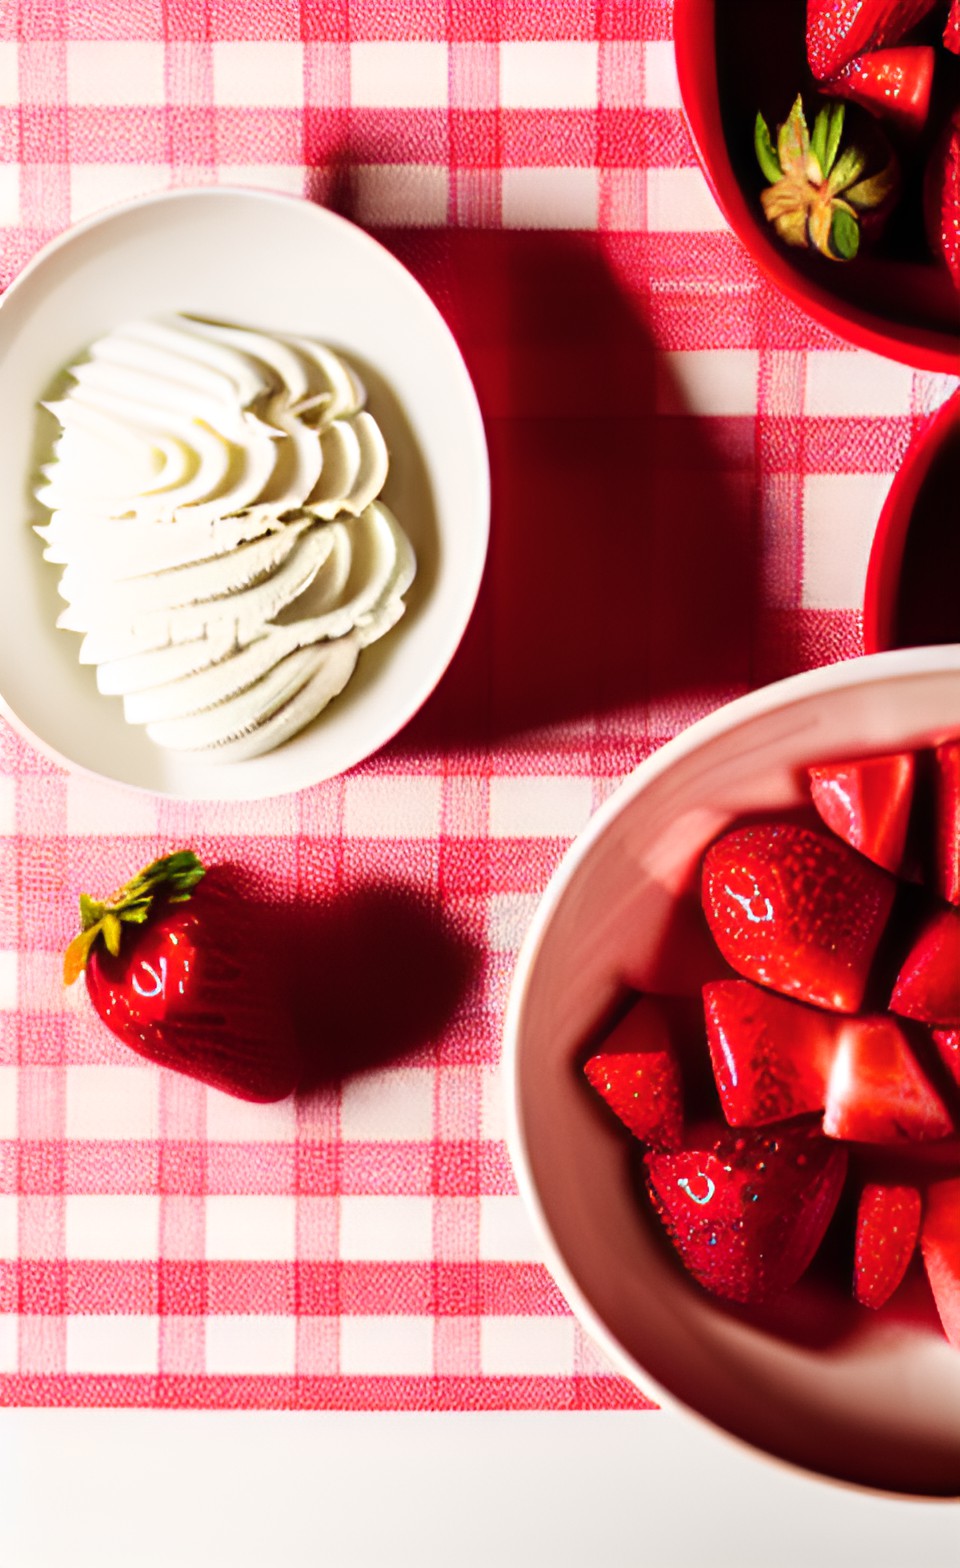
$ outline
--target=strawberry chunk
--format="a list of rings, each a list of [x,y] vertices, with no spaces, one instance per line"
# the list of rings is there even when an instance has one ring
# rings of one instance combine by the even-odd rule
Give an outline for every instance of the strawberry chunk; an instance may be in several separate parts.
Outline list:
[[[953,904],[960,904],[960,741],[952,741],[937,748],[934,754],[935,774],[935,871],[938,890],[947,901]]]
[[[911,752],[892,755],[814,767],[808,769],[812,800],[822,819],[831,830],[870,860],[894,873],[901,869],[915,781],[915,757]]]
[[[724,1114],[731,1126],[763,1125],[823,1109],[828,1075],[836,1046],[837,1029],[843,1024],[840,1015],[808,1007],[743,979],[710,983],[703,988],[705,1020],[713,1070]]]
[[[935,62],[934,49],[929,46],[908,46],[859,54],[825,85],[830,94],[856,102],[871,112],[889,120],[911,135],[919,133],[926,124],[929,114]]]
[[[932,254],[945,262],[955,286],[960,290],[960,108],[956,108],[932,150],[923,177],[923,208],[926,233]]]
[[[960,1350],[960,1177],[932,1183],[927,1192],[925,1215],[921,1231],[920,1244],[927,1276],[946,1335],[951,1344]]]
[[[919,1064],[900,1023],[884,1014],[848,1020],[841,1030],[827,1088],[823,1130],[827,1137],[876,1144],[894,1144],[906,1141],[927,1141],[947,1137],[955,1130],[949,1111]]]
[[[941,1030],[933,1029],[932,1037],[942,1060],[955,1081],[960,1085],[960,1029]]]
[[[703,860],[702,899],[707,920],[721,953],[739,974],[788,995],[839,1012],[855,1012],[861,1004],[871,964],[894,899],[895,879],[835,838],[782,822],[731,831],[711,845]]]
[[[634,1136],[657,1148],[674,1149],[681,1146],[683,1129],[682,1088],[678,1061],[662,1010],[652,999],[645,998],[640,1000],[612,1031],[602,1052],[593,1055],[584,1065],[584,1073],[591,1085]]]
[[[789,1289],[809,1266],[834,1212],[847,1169],[847,1152],[804,1127],[773,1131],[727,1132],[709,1148],[645,1155],[648,1190],[653,1207],[687,1270],[707,1291],[740,1303],[758,1302]]]
[[[807,0],[806,41],[808,62],[815,77],[824,80],[831,78],[856,56],[867,50],[895,44],[934,8],[939,0]]]
[[[899,972],[890,1002],[891,1009],[898,1014],[924,1022],[950,1027],[960,1026],[960,908],[947,908],[937,912],[926,922]]]
[[[857,1212],[854,1271],[854,1296],[861,1305],[877,1309],[887,1302],[902,1281],[916,1248],[922,1215],[922,1204],[919,1191],[912,1186],[869,1183],[862,1190]]]
[[[960,54],[960,0],[952,0],[949,14],[945,26],[943,38],[945,46],[954,53]]]

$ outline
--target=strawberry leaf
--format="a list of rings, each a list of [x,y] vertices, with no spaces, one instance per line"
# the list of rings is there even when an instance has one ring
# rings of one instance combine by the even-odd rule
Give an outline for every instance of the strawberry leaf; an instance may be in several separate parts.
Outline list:
[[[841,260],[851,260],[855,258],[859,249],[860,232],[857,220],[854,215],[840,206],[834,209],[830,233],[830,244],[832,249]]]
[[[802,103],[802,98],[798,96],[785,123],[780,128],[778,136],[777,151],[780,164],[785,175],[805,176],[807,170],[807,164],[810,151],[810,140]]]
[[[845,117],[845,104],[841,99],[831,104],[829,111],[829,118],[824,159],[822,165],[824,177],[828,176],[835,163],[841,139]]]
[[[819,166],[822,178],[827,172],[827,145],[830,111],[825,107],[817,113],[811,138],[811,152]]]
[[[828,188],[831,194],[839,194],[859,179],[866,165],[865,157],[858,147],[854,146],[847,149],[840,157],[833,168],[828,179]]]
[[[771,136],[769,127],[759,112],[756,118],[754,130],[754,147],[761,170],[768,181],[775,183],[782,178],[783,172]]]

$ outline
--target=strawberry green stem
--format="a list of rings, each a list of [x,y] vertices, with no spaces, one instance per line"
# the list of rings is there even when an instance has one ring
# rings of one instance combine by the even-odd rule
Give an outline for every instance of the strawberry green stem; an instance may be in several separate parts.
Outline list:
[[[68,945],[64,958],[64,982],[71,985],[85,969],[92,947],[100,938],[114,957],[120,952],[123,923],[142,925],[146,921],[156,900],[172,903],[187,901],[206,869],[193,850],[181,850],[153,861],[105,900],[97,900],[82,892],[79,900],[81,928]]]

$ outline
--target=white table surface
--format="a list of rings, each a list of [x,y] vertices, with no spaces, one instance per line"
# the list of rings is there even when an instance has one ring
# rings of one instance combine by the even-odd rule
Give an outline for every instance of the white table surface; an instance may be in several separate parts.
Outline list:
[[[682,1415],[670,1413],[407,1414],[269,1413],[7,1410],[0,1413],[0,1562],[4,1568],[255,1568],[569,1568],[949,1568],[960,1565],[960,1504],[903,1500],[826,1484],[759,1459]]]

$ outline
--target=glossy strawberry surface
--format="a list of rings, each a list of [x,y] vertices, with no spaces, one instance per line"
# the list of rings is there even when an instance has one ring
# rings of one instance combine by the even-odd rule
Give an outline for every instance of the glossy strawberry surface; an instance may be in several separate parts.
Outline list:
[[[920,1243],[925,1267],[934,1299],[947,1337],[954,1346],[960,1349],[960,1176],[931,1184],[926,1197],[926,1209],[921,1231]]]
[[[823,1110],[828,1074],[835,1051],[841,1016],[797,1002],[745,980],[711,982],[703,990],[705,1024],[714,1076],[726,1120],[733,1126],[757,1126]]]
[[[915,780],[915,758],[911,752],[811,767],[808,772],[812,800],[821,818],[834,833],[875,863],[894,873],[899,871],[904,854]]]
[[[847,1166],[847,1152],[805,1127],[771,1131],[727,1132],[707,1147],[645,1156],[647,1186],[653,1207],[688,1271],[708,1291],[743,1304],[763,1301],[792,1287],[808,1267],[831,1220],[842,1188]]]
[[[734,830],[715,842],[704,856],[702,886],[704,911],[720,952],[740,975],[802,1000],[837,1011],[854,1012],[861,1003],[871,964],[894,900],[895,880],[833,837],[782,822]]]
[[[916,1250],[922,1214],[921,1194],[914,1186],[867,1183],[862,1190],[857,1211],[854,1264],[854,1294],[859,1304],[875,1309],[884,1305],[901,1283]]]
[[[897,977],[890,1003],[893,1012],[924,1022],[947,1027],[960,1026],[960,908],[946,907],[937,911],[928,919],[910,950]]]
[[[918,135],[923,129],[929,116],[935,64],[935,52],[931,46],[910,46],[868,52],[854,57],[825,87],[832,95],[846,98],[887,119],[911,135]]]
[[[937,5],[938,0],[807,0],[806,27],[807,58],[814,76],[821,80],[833,77],[852,59],[865,51],[896,44]]]
[[[951,1114],[920,1064],[901,1023],[886,1014],[851,1019],[842,1028],[827,1087],[823,1129],[827,1136],[848,1141],[891,1145],[906,1141],[926,1141],[949,1137],[955,1129]]]
[[[956,287],[960,290],[960,107],[953,114],[931,153],[924,180],[924,208],[927,236],[931,249],[946,265]]]
[[[587,1080],[634,1136],[658,1148],[678,1148],[682,1143],[683,1120],[681,1077],[677,1058],[661,1008],[653,1000],[641,999],[615,1028],[605,1043],[603,1051],[592,1056],[583,1067]]]

